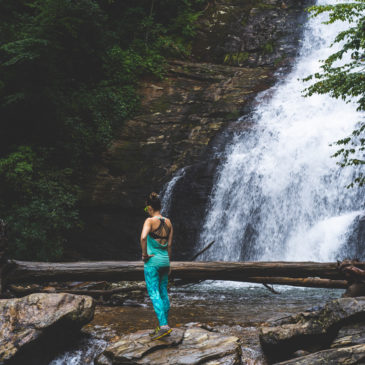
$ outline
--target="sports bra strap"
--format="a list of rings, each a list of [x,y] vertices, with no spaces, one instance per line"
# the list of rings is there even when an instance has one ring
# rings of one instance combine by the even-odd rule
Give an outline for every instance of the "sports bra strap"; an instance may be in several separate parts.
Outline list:
[[[160,219],[160,224],[156,230],[150,232],[150,236],[155,239],[157,238],[160,239],[167,239],[169,235],[170,231],[170,227],[165,223],[165,218],[163,217],[158,217],[159,221]],[[166,235],[167,236],[162,236],[163,230],[165,231]]]

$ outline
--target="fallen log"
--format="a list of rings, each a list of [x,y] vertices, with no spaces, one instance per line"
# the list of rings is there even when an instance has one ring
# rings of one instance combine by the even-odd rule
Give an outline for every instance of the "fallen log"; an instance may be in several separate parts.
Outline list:
[[[80,295],[88,295],[93,297],[106,296],[110,296],[114,294],[127,293],[137,290],[143,290],[143,288],[139,287],[116,288],[112,289],[86,289],[82,290],[72,289],[57,288],[53,288],[53,290],[46,289],[32,288],[26,288],[18,287],[14,285],[8,285],[11,292],[18,296],[22,296],[27,295],[34,293],[66,293]]]
[[[32,287],[27,288],[21,287],[11,284],[8,288],[11,292],[17,296],[22,296],[34,293],[66,293],[82,295],[88,295],[94,297],[108,297],[114,294],[127,293],[137,290],[144,289],[138,286],[109,289],[77,289],[55,288],[49,289],[45,288],[41,289],[38,287]],[[336,280],[313,278],[296,278],[274,277],[253,277],[245,279],[246,282],[263,284],[265,288],[267,284],[298,286],[303,287],[326,288],[331,288],[346,289],[348,284],[345,280]],[[267,287],[272,293],[279,294],[273,288]]]
[[[322,279],[345,280],[344,274],[339,271],[336,263],[298,262],[223,262],[176,261],[171,263],[171,278],[177,278],[189,280],[217,280],[250,281],[249,278],[295,278],[300,279],[312,277],[318,277]],[[95,281],[99,280],[114,281],[125,281],[144,280],[143,261],[113,261],[58,263],[31,262],[11,260],[10,263],[11,269],[7,274],[7,283],[32,283],[56,281]],[[360,263],[356,266],[365,268],[365,263]],[[273,284],[273,280],[266,282]]]
[[[336,280],[316,278],[310,278],[312,277],[304,278],[299,278],[277,277],[251,277],[246,280],[247,282],[267,284],[284,285],[306,287],[321,288],[346,289],[348,286],[348,282],[345,280]]]
[[[299,278],[277,277],[249,277],[242,281],[246,282],[262,284],[266,287],[267,284],[274,285],[285,285],[303,287],[323,288],[344,289],[348,287],[349,283],[345,280],[336,280],[316,278]],[[174,281],[174,286],[181,286],[193,284],[197,284],[203,280],[186,280],[178,279],[177,284]],[[267,288],[271,291],[272,291],[272,288]]]

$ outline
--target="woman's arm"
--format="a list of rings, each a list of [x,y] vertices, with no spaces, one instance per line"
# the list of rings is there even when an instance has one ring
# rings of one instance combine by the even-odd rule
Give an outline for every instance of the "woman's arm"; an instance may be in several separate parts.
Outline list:
[[[172,247],[173,231],[173,227],[171,223],[171,227],[168,240],[168,253],[169,259],[171,262],[172,254]],[[171,267],[170,265],[169,274],[171,273]]]
[[[148,255],[147,252],[147,236],[149,232],[150,232],[152,227],[151,222],[149,218],[148,217],[145,221],[145,222],[142,229],[140,241],[142,252],[142,259],[145,263],[146,262],[148,261],[150,257],[155,256],[153,255]]]

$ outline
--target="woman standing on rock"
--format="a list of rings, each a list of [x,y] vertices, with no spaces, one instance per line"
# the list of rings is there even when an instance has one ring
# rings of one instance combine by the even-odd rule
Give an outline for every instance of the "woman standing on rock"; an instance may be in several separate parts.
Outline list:
[[[145,211],[151,216],[145,220],[141,235],[142,259],[144,262],[144,272],[147,289],[159,322],[159,326],[150,334],[153,340],[158,339],[169,334],[172,330],[168,324],[168,316],[170,305],[167,289],[168,280],[168,276],[171,272],[170,263],[172,242],[173,232],[173,228],[170,220],[161,216],[160,212],[161,208],[161,202],[157,193],[153,192],[147,197]]]

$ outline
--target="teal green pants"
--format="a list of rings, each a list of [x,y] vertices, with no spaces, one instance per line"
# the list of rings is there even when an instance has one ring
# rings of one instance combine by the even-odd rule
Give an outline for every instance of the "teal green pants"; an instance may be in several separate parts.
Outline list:
[[[148,293],[151,300],[160,325],[161,326],[168,324],[168,315],[170,307],[170,304],[167,291],[169,266],[144,266],[144,274]]]

